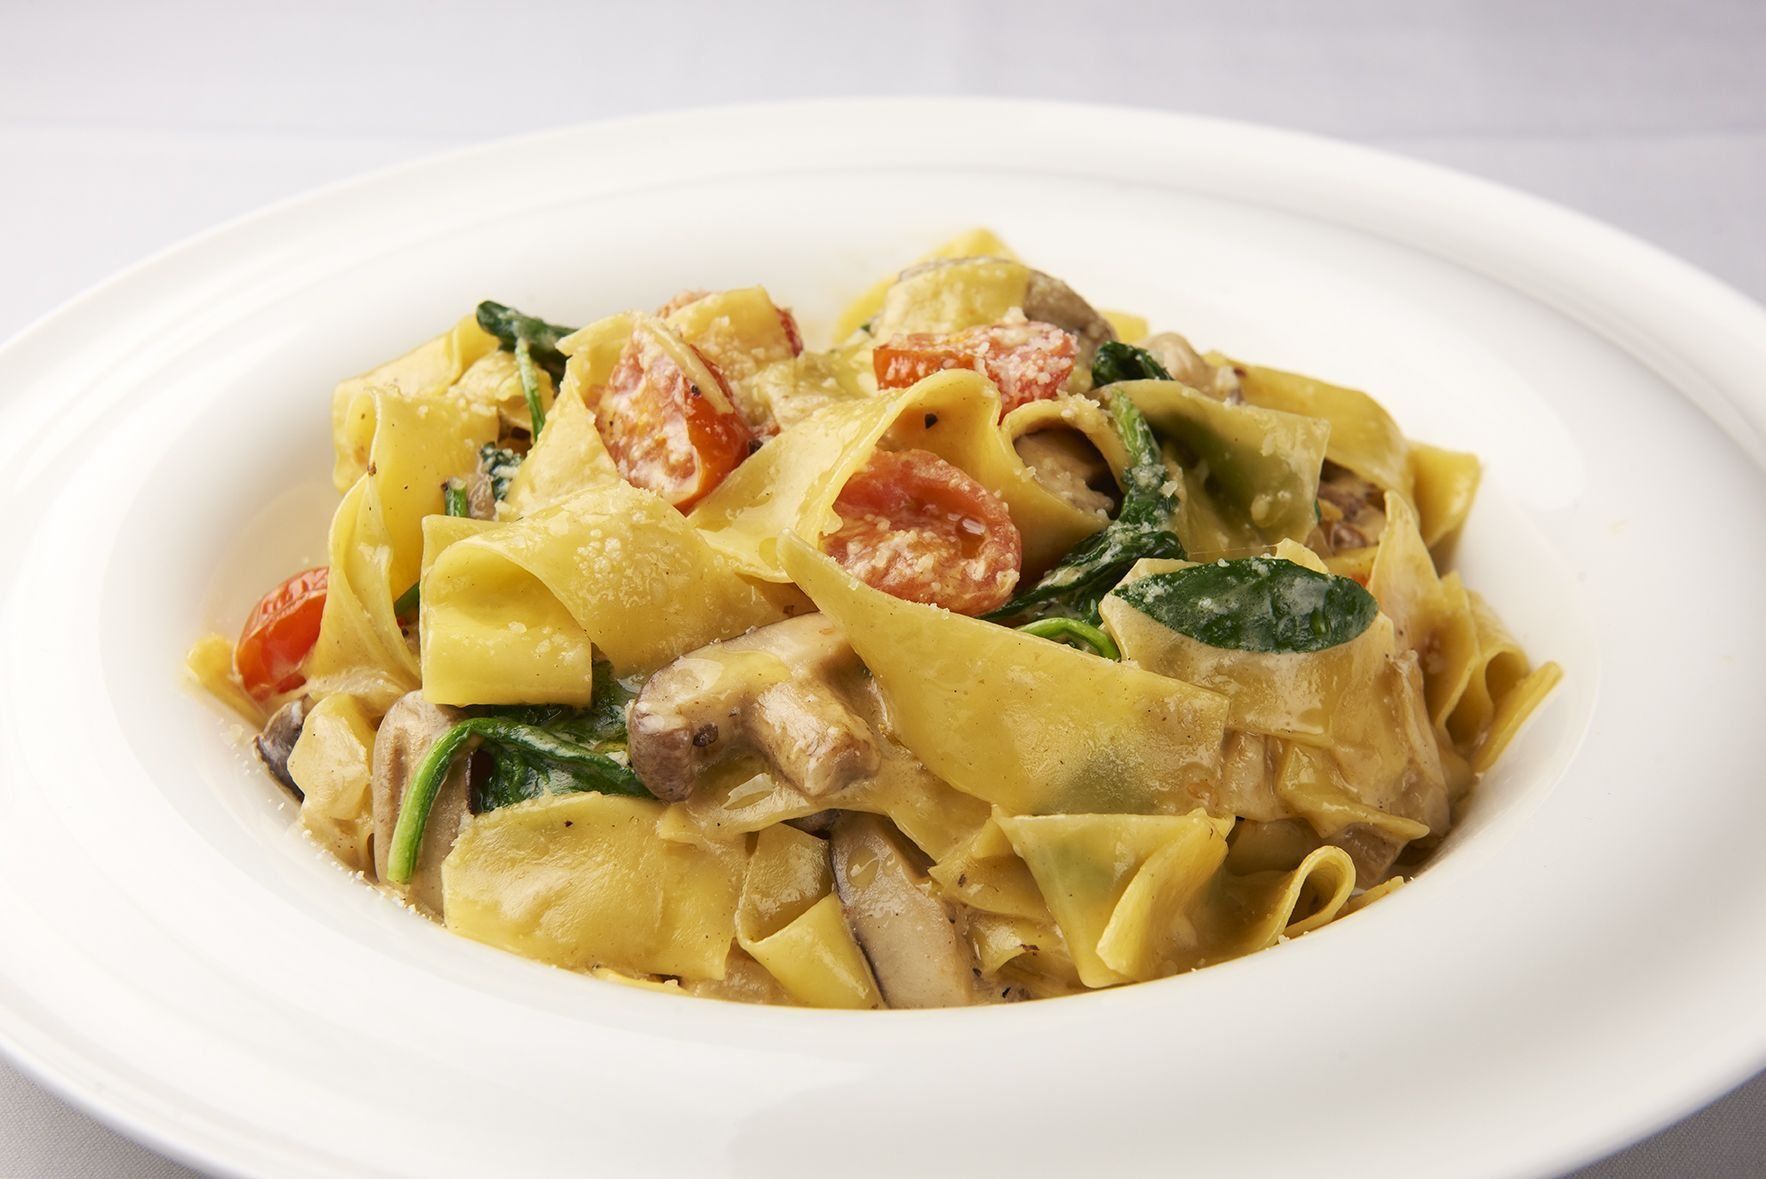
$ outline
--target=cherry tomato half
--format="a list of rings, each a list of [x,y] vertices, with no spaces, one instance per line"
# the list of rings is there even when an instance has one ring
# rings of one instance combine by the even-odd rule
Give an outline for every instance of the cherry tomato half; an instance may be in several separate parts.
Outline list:
[[[1001,499],[960,469],[925,450],[879,451],[845,484],[834,505],[843,525],[823,540],[823,550],[855,577],[892,596],[972,615],[983,614],[1007,602],[1018,581],[1022,557],[1022,540]]]
[[[753,435],[734,402],[728,385],[714,364],[663,326],[642,324],[632,333],[596,402],[596,423],[615,465],[631,484],[654,492],[683,512],[711,491],[752,451]],[[668,345],[680,355],[692,355],[709,375],[714,387],[701,387],[705,376],[692,377]]]
[[[305,682],[300,668],[318,638],[328,584],[328,567],[321,566],[295,574],[260,600],[249,614],[235,649],[235,664],[246,692],[261,700],[297,688]]]
[[[939,371],[960,368],[981,372],[1000,390],[1003,416],[1024,403],[1054,397],[1064,390],[1078,357],[1074,335],[1046,323],[1026,322],[972,328],[949,334],[910,334],[879,343],[873,352],[873,366],[879,389],[905,388]]]

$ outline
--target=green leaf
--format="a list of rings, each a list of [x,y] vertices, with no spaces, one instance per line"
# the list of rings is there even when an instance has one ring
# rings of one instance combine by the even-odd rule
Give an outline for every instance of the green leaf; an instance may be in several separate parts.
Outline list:
[[[416,620],[420,610],[420,582],[415,582],[394,601],[395,619],[402,624]]]
[[[483,710],[478,719],[483,750],[492,758],[492,773],[474,787],[472,809],[478,813],[547,794],[590,790],[648,796],[626,764],[607,756],[626,749],[626,705],[633,695],[611,675],[609,665],[597,663],[590,703],[584,708],[555,705],[518,706]]]
[[[623,762],[557,728],[528,723],[506,716],[479,716],[460,722],[482,740],[480,751],[490,756],[492,772],[473,787],[473,810],[479,813],[550,794],[590,791],[648,797],[633,771]]]
[[[505,500],[510,486],[524,459],[523,455],[513,450],[487,442],[479,450],[479,469],[490,479],[493,497],[498,501]]]
[[[1028,623],[1018,628],[1024,633],[1075,646],[1083,645],[1102,657],[1112,660],[1121,660],[1121,654],[1117,645],[1103,629],[1077,619],[1061,617],[1050,617]]]
[[[487,300],[478,304],[475,318],[482,329],[497,338],[502,350],[516,352],[518,342],[525,340],[532,362],[545,370],[556,380],[562,380],[566,358],[558,347],[559,342],[575,330],[530,316],[502,304]]]
[[[1368,591],[1351,579],[1319,573],[1289,561],[1269,556],[1214,562],[1141,578],[1115,589],[1115,595],[1168,628],[1213,647],[1251,652],[1308,653],[1325,650],[1356,638],[1372,624],[1379,606]]]
[[[428,820],[441,786],[448,774],[455,756],[473,736],[467,722],[461,722],[445,733],[426,753],[414,773],[401,802],[388,853],[387,876],[392,883],[408,883],[414,874]]]
[[[443,502],[445,514],[450,517],[469,517],[471,513],[469,497],[464,481],[457,479],[450,479],[443,485]]]
[[[527,315],[501,304],[488,300],[480,303],[476,310],[476,319],[481,328],[498,339],[500,346],[515,355],[519,377],[530,414],[531,434],[537,438],[546,421],[535,367],[544,369],[556,383],[562,381],[567,359],[558,346],[560,341],[574,330]]]
[[[475,814],[551,794],[592,791],[650,798],[629,765],[612,755],[623,752],[626,742],[625,705],[632,695],[614,679],[605,664],[597,664],[591,703],[582,709],[551,705],[487,708],[454,724],[426,753],[409,783],[395,827],[388,859],[388,879],[395,884],[408,882],[415,870],[425,828],[437,794],[456,760],[476,740],[477,750],[489,763],[489,772],[472,782],[470,805]]]
[[[1162,380],[1173,379],[1168,370],[1147,350],[1115,341],[1109,341],[1100,345],[1092,364],[1092,380],[1094,389],[1123,381],[1153,379]]]
[[[995,621],[1056,616],[1075,617],[1096,623],[1098,602],[1142,558],[1181,558],[1186,554],[1173,526],[1178,504],[1176,482],[1166,468],[1158,442],[1146,420],[1128,397],[1115,397],[1109,405],[1112,422],[1128,451],[1131,461],[1123,476],[1125,494],[1117,517],[1101,531],[1080,542],[1034,586],[986,617]]]

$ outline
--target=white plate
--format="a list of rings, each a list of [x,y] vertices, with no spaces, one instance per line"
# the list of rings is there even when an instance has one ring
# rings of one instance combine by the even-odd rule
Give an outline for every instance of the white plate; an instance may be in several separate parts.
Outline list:
[[[1528,198],[1411,162],[1271,130],[1114,109],[940,101],[790,105],[668,115],[528,138],[401,168],[269,210],[155,258],[72,303],[0,351],[0,591],[0,1041],[11,1056],[74,1100],[164,1150],[216,1169],[276,1175],[915,1172],[1171,1169],[1209,1175],[1338,1172],[1482,1176],[1550,1172],[1614,1147],[1697,1105],[1766,1063],[1766,796],[1758,759],[1766,493],[1761,467],[1766,314],[1714,281],[1622,235]],[[327,416],[330,384],[436,331],[484,296],[576,321],[697,286],[764,282],[799,309],[814,341],[843,299],[943,235],[983,223],[1102,305],[1139,310],[1205,344],[1372,389],[1414,435],[1482,453],[1489,466],[1460,562],[1537,656],[1560,659],[1568,679],[1477,799],[1439,861],[1405,891],[1320,934],[1190,976],[1080,998],[981,1011],[847,1015],[693,1002],[596,983],[455,939],[339,873],[290,828],[291,809],[177,674],[184,646],[204,628],[231,630],[261,588],[320,554],[330,504]]]

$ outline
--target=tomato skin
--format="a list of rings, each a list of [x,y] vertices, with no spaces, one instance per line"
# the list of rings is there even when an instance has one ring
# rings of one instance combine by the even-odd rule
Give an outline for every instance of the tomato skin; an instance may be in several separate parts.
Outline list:
[[[968,369],[982,373],[1000,390],[1003,415],[1028,402],[1051,398],[1064,391],[1078,357],[1075,336],[1053,325],[1031,321],[988,325],[948,334],[917,333],[897,337],[878,343],[873,354],[873,367],[879,389],[904,388],[945,369]]]
[[[595,404],[597,426],[618,470],[632,485],[652,491],[683,512],[716,487],[753,449],[754,435],[737,408],[727,382],[712,362],[686,344],[717,383],[717,397],[695,385],[684,368],[658,343],[657,330],[640,326],[628,341]]]
[[[657,318],[665,318],[674,312],[706,297],[711,293],[707,290],[700,288],[689,288],[678,293],[659,306],[653,313]]]
[[[793,356],[801,356],[803,352],[803,343],[800,330],[793,314],[788,308],[779,307],[777,312]]]
[[[328,567],[321,566],[297,573],[261,599],[249,614],[235,649],[235,664],[246,692],[260,700],[296,689],[305,682],[300,668],[318,638],[328,586]]]
[[[1022,561],[1022,540],[1002,500],[960,469],[925,450],[877,451],[847,483],[834,503],[842,526],[822,540],[822,549],[853,576],[892,596],[971,615],[983,614],[1006,603],[1017,583]]]

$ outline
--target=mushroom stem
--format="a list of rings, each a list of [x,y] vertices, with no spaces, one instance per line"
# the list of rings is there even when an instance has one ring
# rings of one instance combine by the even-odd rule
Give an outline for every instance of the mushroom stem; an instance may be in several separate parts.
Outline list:
[[[835,887],[854,934],[869,961],[883,997],[891,1008],[916,1008],[972,1005],[982,1000],[976,983],[980,972],[954,913],[935,893],[928,878],[914,864],[893,825],[875,815],[845,812],[834,821],[829,840]]]
[[[744,751],[761,757],[776,776],[813,797],[831,794],[878,769],[881,753],[867,723],[846,704],[835,687],[836,677],[859,666],[836,625],[821,615],[810,615],[773,624],[686,654],[651,676],[634,702],[629,721],[629,758],[640,780],[656,797],[675,802],[687,798],[705,766]]]

